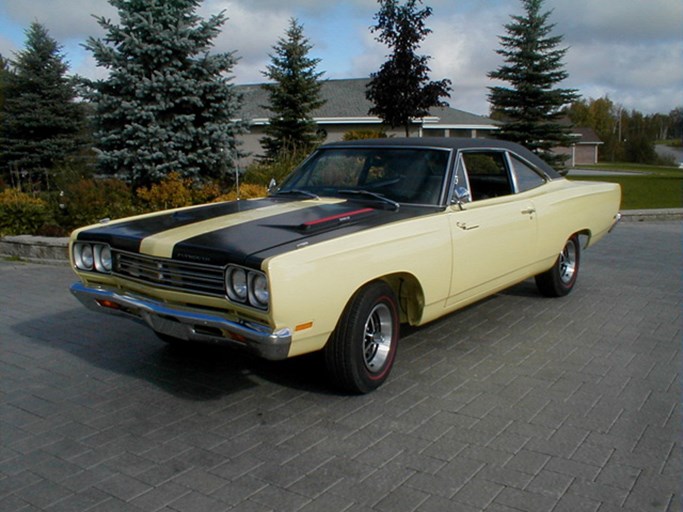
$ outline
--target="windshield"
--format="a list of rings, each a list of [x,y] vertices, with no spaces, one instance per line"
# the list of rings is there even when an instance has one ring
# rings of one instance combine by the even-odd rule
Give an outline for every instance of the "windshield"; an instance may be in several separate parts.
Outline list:
[[[320,149],[290,176],[285,181],[277,194],[287,194],[296,192],[327,196],[353,197],[372,200],[385,200],[389,202],[428,205],[438,205],[441,199],[450,154],[450,150],[423,148],[366,147],[337,147]]]

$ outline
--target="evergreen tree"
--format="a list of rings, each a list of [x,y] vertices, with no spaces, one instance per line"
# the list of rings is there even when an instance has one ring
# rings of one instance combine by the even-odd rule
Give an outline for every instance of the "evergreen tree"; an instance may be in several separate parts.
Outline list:
[[[2,115],[4,104],[5,90],[7,86],[7,82],[9,78],[9,61],[0,54],[0,115]]]
[[[273,81],[263,86],[269,94],[269,105],[264,105],[274,113],[265,129],[266,136],[261,139],[261,145],[265,150],[267,159],[272,160],[289,153],[307,153],[319,140],[316,131],[316,125],[311,116],[312,112],[326,103],[320,96],[321,84],[319,80],[323,73],[316,71],[316,66],[321,60],[307,56],[313,47],[303,33],[303,26],[295,19],[291,19],[284,38],[279,39],[277,45],[273,47],[274,53],[270,55],[271,61],[263,75]]]
[[[433,11],[429,6],[418,10],[418,4],[422,4],[422,0],[409,0],[403,5],[399,5],[398,0],[378,0],[380,8],[374,19],[378,21],[371,29],[372,33],[379,32],[376,40],[392,48],[392,53],[377,73],[372,73],[366,93],[367,98],[375,105],[368,112],[379,117],[392,128],[404,127],[406,136],[410,135],[410,120],[427,116],[433,106],[447,106],[440,98],[450,97],[451,80],[429,81],[430,69],[427,64],[431,57],[416,54],[421,42],[432,31],[424,24]]]
[[[68,70],[60,46],[40,23],[34,21],[26,32],[25,50],[18,52],[9,71],[4,64],[1,75],[3,96],[0,129],[0,163],[3,175],[7,178],[11,172],[30,176],[32,182],[41,182],[49,188],[51,170],[68,156],[77,152],[84,143],[85,116],[81,105],[75,102],[76,94],[72,80],[66,76]]]
[[[499,37],[501,48],[496,52],[506,60],[497,70],[487,74],[491,78],[508,82],[512,87],[491,86],[489,97],[494,114],[505,120],[499,135],[503,138],[523,144],[553,165],[565,160],[550,152],[553,147],[570,145],[570,127],[557,122],[562,115],[562,107],[579,98],[575,90],[553,87],[568,76],[562,61],[568,49],[557,49],[562,40],[563,36],[550,36],[555,24],[547,23],[551,12],[541,12],[544,0],[522,0],[525,16],[511,16],[513,21],[505,26],[508,35]]]
[[[171,171],[176,171],[184,177],[220,177],[232,166],[238,154],[236,136],[243,131],[241,124],[234,121],[241,99],[235,91],[228,75],[237,61],[233,53],[208,54],[226,18],[222,12],[204,21],[194,13],[202,0],[109,0],[119,10],[120,26],[100,16],[96,20],[106,32],[104,39],[89,38],[85,46],[92,52],[99,65],[109,70],[109,78],[89,83],[90,98],[96,106],[97,144],[102,153],[100,164],[104,172],[121,174],[137,186],[159,181]]]

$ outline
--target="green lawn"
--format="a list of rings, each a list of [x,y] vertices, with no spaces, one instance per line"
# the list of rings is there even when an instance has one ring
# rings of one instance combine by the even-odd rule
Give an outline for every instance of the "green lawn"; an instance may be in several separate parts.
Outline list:
[[[683,208],[683,169],[672,167],[662,167],[631,164],[602,164],[591,166],[581,166],[586,169],[605,171],[603,175],[595,176],[570,176],[569,180],[604,181],[618,183],[622,186],[622,210],[664,208]],[[620,171],[632,171],[634,175],[621,175],[616,173]],[[610,171],[615,171],[613,176]]]

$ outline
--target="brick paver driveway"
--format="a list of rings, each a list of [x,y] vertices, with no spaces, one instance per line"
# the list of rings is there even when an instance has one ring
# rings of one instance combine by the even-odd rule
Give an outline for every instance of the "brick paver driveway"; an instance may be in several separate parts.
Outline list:
[[[681,475],[680,437],[681,317],[681,228],[677,223],[625,223],[599,245],[585,252],[578,288],[566,299],[540,298],[530,281],[426,327],[405,332],[393,375],[385,387],[367,396],[342,396],[329,391],[316,356],[274,364],[212,346],[183,351],[166,346],[144,328],[123,320],[90,314],[66,292],[73,279],[69,268],[0,261],[0,434],[0,510],[5,511],[320,511],[633,511],[679,511]]]

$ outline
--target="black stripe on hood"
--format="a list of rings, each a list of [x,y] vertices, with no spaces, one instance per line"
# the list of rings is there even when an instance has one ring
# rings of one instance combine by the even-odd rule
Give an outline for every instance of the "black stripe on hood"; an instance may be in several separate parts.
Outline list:
[[[109,243],[112,247],[131,252],[139,252],[142,239],[172,229],[213,218],[272,205],[272,200],[264,199],[262,200],[237,201],[198,206],[169,213],[107,225],[107,224],[80,232],[77,238],[81,240]]]
[[[296,249],[301,246],[313,244],[394,222],[432,213],[438,208],[410,207],[402,207],[399,211],[370,208],[360,202],[350,201],[345,203],[326,204],[228,227],[190,238],[175,245],[173,252],[173,259],[193,261],[200,259],[205,262],[218,265],[235,263],[258,268],[264,259]]]

